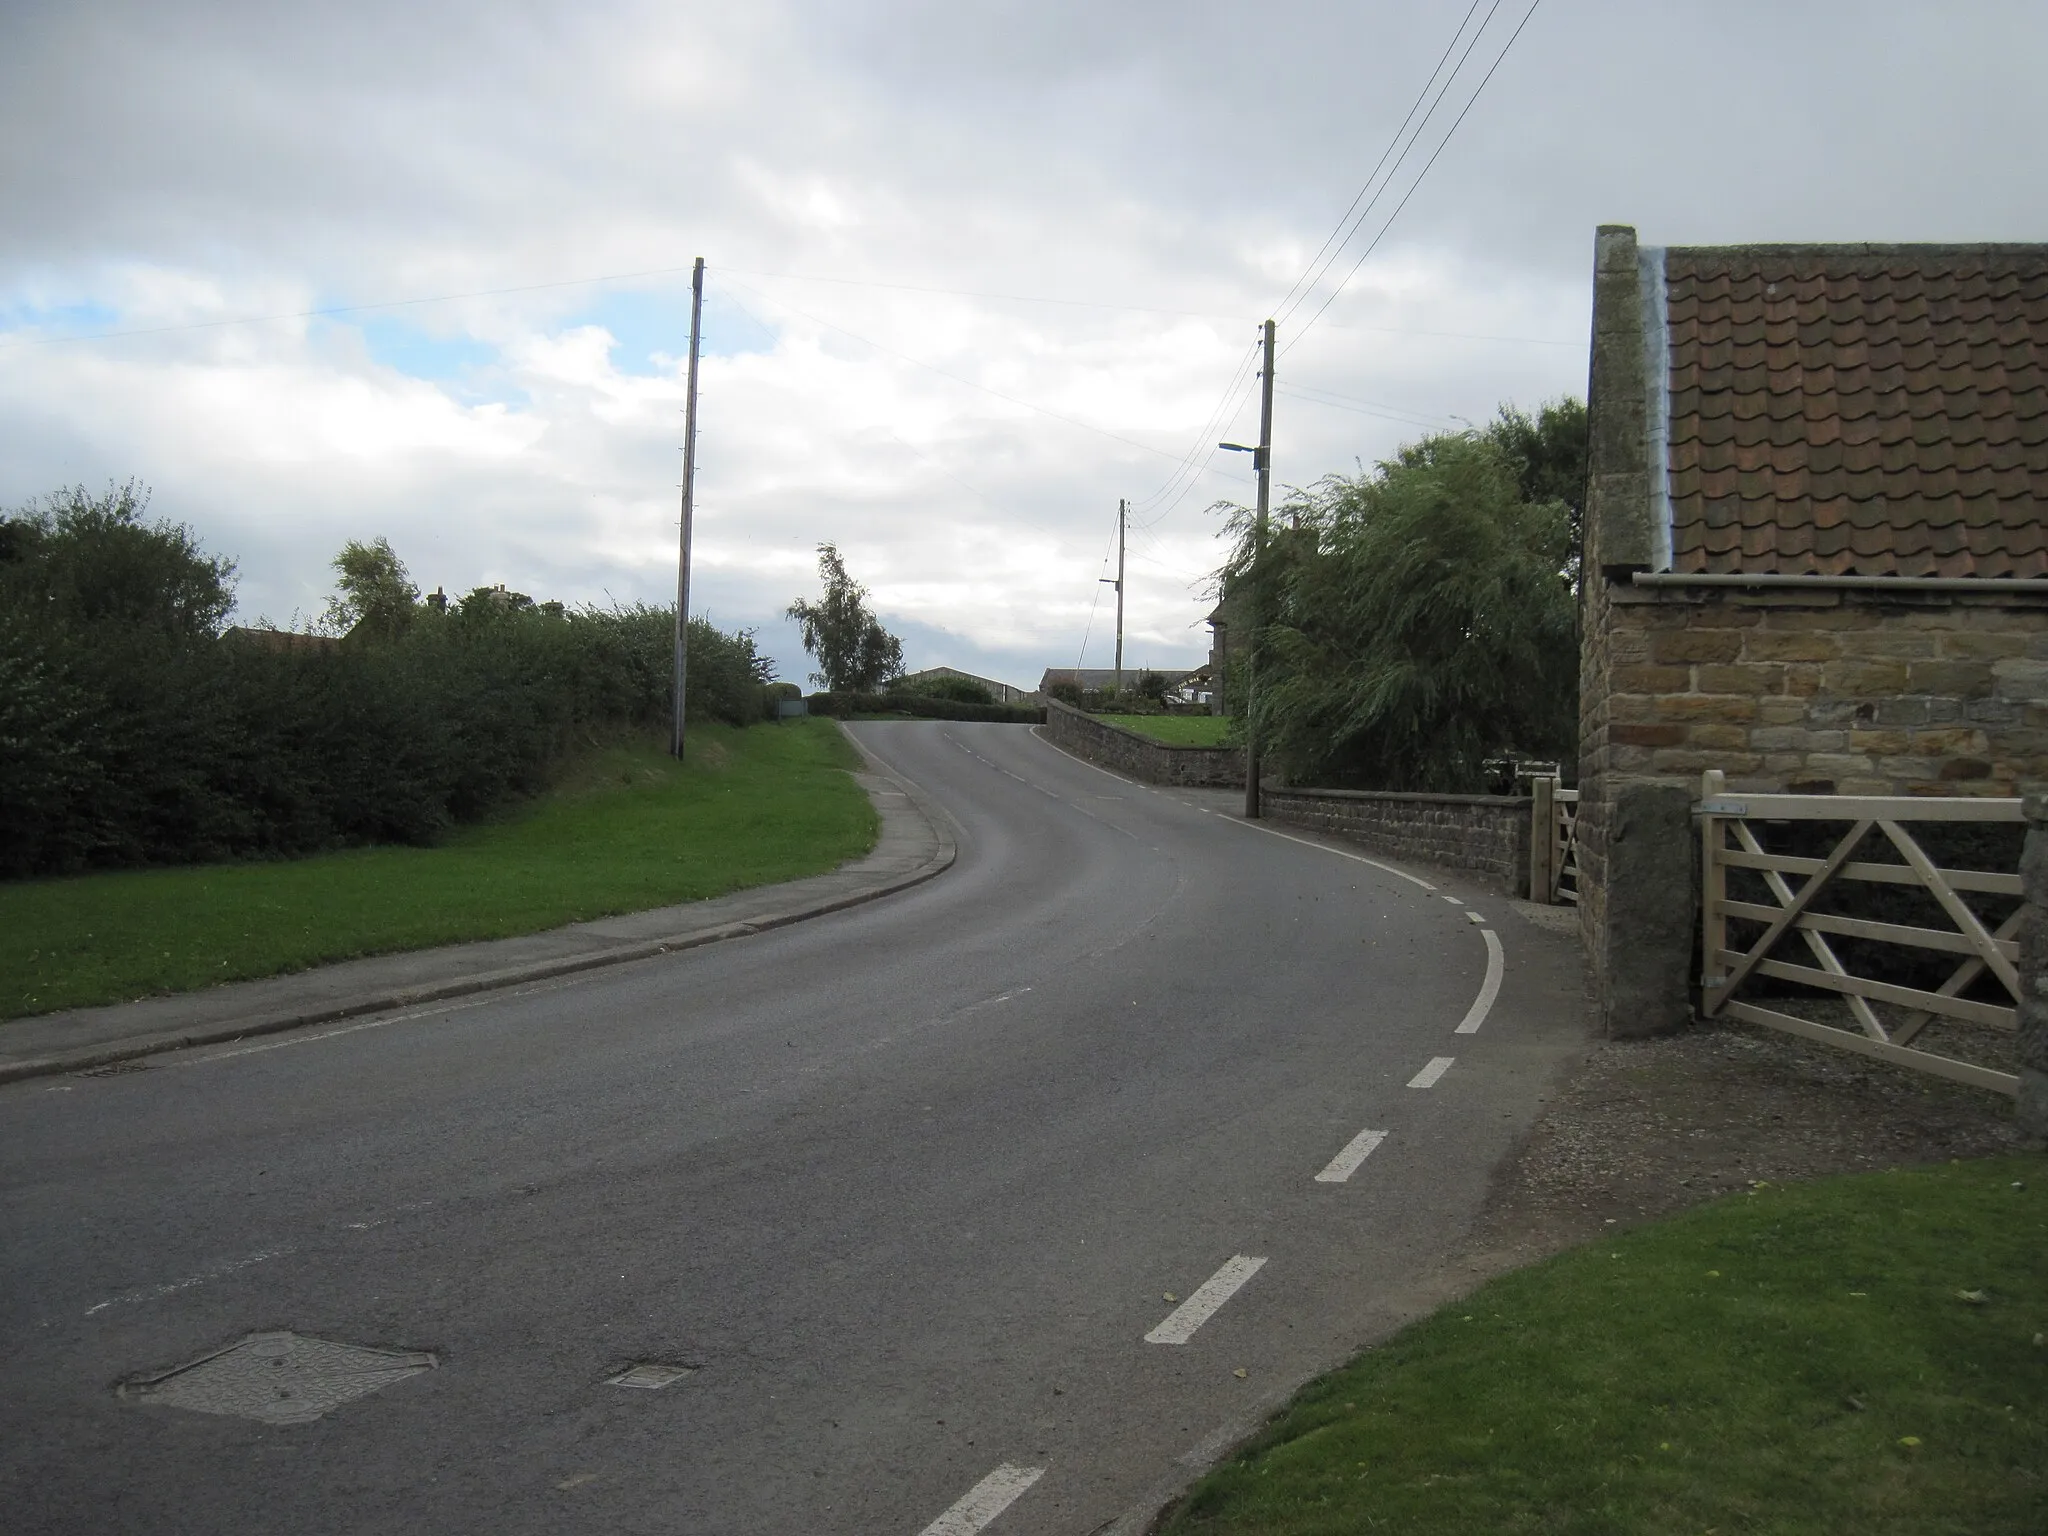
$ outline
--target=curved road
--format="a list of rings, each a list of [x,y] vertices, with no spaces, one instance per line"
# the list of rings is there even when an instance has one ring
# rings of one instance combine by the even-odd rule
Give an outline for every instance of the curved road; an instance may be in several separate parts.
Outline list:
[[[1575,955],[1483,895],[1231,819],[1222,797],[1146,789],[1073,760],[1021,727],[916,722],[854,726],[861,742],[952,816],[961,852],[951,872],[902,896],[746,939],[383,1020],[156,1058],[145,1071],[0,1089],[0,1327],[8,1344],[0,1419],[0,1507],[12,1532],[487,1532],[1090,1533],[1163,1493],[1310,1376],[1405,1315],[1458,1244],[1499,1162],[1581,1032]],[[438,1366],[288,1428],[124,1399],[114,1389],[268,1329],[435,1355]],[[606,1384],[641,1360],[695,1368],[659,1391]],[[1487,977],[1492,931],[1506,978],[1480,1029],[1459,1035]]]

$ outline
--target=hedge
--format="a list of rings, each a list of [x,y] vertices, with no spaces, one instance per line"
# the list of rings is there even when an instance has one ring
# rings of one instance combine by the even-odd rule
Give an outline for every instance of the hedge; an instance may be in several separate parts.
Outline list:
[[[818,693],[808,696],[810,713],[844,719],[859,715],[896,714],[920,718],[976,722],[1036,724],[1044,720],[1044,710],[1038,707],[970,703],[917,693],[900,692],[892,693]]]

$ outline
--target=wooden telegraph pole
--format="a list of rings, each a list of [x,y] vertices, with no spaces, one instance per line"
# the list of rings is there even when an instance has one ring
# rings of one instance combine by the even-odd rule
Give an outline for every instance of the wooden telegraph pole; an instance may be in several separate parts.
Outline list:
[[[1120,499],[1118,534],[1118,576],[1112,581],[1108,578],[1100,579],[1113,585],[1116,596],[1115,691],[1119,696],[1123,690],[1123,663],[1125,564],[1125,536],[1127,517],[1127,501]]]
[[[693,266],[690,346],[688,359],[677,598],[675,622],[672,694],[672,756],[681,761],[684,755],[689,601],[699,357],[704,270],[704,260],[698,257]]]
[[[1119,695],[1123,692],[1124,684],[1125,555],[1125,543],[1127,516],[1127,502],[1120,499],[1118,535],[1118,573],[1115,586],[1116,605],[1115,686]]]
[[[1264,560],[1268,530],[1275,346],[1275,322],[1270,319],[1263,325],[1263,354],[1260,440],[1254,456],[1257,479],[1257,501],[1251,581],[1251,633],[1245,648],[1247,703],[1245,730],[1245,755],[1246,777],[1244,814],[1247,819],[1259,819],[1262,814],[1260,787],[1260,758],[1256,719],[1258,650],[1265,619]]]

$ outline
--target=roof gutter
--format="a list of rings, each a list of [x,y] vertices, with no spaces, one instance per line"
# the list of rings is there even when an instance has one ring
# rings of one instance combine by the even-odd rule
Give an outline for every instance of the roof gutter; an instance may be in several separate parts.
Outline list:
[[[1846,589],[1873,591],[1978,593],[2023,593],[2048,595],[2048,578],[2013,578],[1810,575],[1771,573],[1687,573],[1664,571],[1637,571],[1631,574],[1632,584],[1649,587],[1760,588],[1819,590]]]

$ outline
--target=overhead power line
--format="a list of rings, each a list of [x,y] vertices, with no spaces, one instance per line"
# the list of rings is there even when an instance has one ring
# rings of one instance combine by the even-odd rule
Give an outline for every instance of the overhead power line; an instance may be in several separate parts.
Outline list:
[[[1530,6],[1431,155],[1398,203],[1340,283],[1331,292],[1307,323],[1296,330],[1287,350],[1291,351],[1340,294],[1365,263],[1419,188],[1540,6],[1542,0],[1531,0]]]
[[[1388,159],[1402,138],[1436,81],[1483,0],[1473,0],[1471,5],[1401,123],[1390,138],[1378,161],[1364,183],[1306,268],[1275,307],[1275,319],[1283,324],[1291,315],[1298,292],[1304,301],[1322,274],[1337,257],[1355,226],[1352,221],[1355,212],[1361,222],[1370,211],[1371,203],[1361,213],[1359,205],[1372,189]],[[1417,127],[1418,135],[1428,120],[1425,116],[1424,124]],[[1480,33],[1475,32],[1472,39],[1475,44]],[[1491,21],[1493,11],[1489,11],[1487,21]],[[1498,9],[1499,0],[1495,0],[1494,10]],[[1484,31],[1486,23],[1482,23],[1480,32]],[[1373,193],[1375,203],[1379,194]],[[1445,88],[1451,82],[1447,78]],[[1464,64],[1461,57],[1459,67]]]

